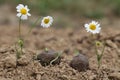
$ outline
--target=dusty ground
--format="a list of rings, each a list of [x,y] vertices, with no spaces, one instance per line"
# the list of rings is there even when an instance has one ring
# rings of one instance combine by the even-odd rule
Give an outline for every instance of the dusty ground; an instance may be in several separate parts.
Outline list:
[[[51,28],[47,29],[35,28],[30,34],[26,34],[29,28],[27,27],[22,27],[22,36],[23,34],[25,44],[24,45],[24,54],[21,59],[18,60],[18,61],[20,65],[15,64],[17,59],[16,60],[15,42],[17,41],[18,31],[18,27],[14,27],[0,26],[0,80],[120,80],[120,33],[119,28],[115,29],[116,28],[103,28],[101,33],[99,36],[94,39],[91,38],[89,34],[83,28],[73,29],[55,29]],[[33,56],[37,55],[39,53],[44,50],[44,48],[52,49],[56,51],[63,51],[63,55],[62,53],[63,58],[60,64],[60,65],[51,66],[43,67],[38,61],[34,60],[32,60]],[[86,55],[89,59],[90,66],[90,70],[88,70],[85,72],[79,72],[73,69],[69,66],[69,63],[72,58],[75,54],[74,52],[77,48],[81,53],[82,54]],[[94,51],[94,47],[93,43],[95,39],[106,41],[106,45],[105,52],[103,57],[101,69],[97,71],[97,66],[96,57]]]

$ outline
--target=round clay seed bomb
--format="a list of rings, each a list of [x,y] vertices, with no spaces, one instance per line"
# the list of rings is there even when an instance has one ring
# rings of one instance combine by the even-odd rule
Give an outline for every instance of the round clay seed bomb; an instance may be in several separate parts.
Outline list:
[[[81,54],[76,55],[78,56],[73,57],[73,58],[70,63],[70,66],[76,70],[78,70],[80,73],[80,71],[84,71],[88,69],[89,69],[89,62],[87,57]]]
[[[53,61],[52,63],[52,65],[59,64],[61,60],[61,56],[60,56],[57,58],[58,54],[58,53],[52,50],[45,51],[37,55],[37,60],[39,60],[40,63],[41,63],[42,66],[47,66],[47,65],[50,65],[51,61]],[[55,60],[54,62],[53,60]],[[57,58],[57,59],[56,58]],[[56,60],[55,59],[56,59]]]

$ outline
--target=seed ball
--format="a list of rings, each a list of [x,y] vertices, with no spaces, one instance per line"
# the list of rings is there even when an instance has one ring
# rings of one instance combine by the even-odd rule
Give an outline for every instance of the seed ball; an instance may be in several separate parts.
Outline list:
[[[81,54],[76,55],[78,56],[73,57],[73,58],[70,63],[70,66],[76,70],[78,70],[80,73],[80,71],[84,71],[88,69],[89,69],[89,62],[87,57]]]
[[[50,62],[55,59],[58,55],[58,53],[52,50],[47,50],[49,51],[45,51],[37,55],[37,60],[39,60],[39,62],[40,62],[42,66],[46,66],[50,65]],[[51,64],[53,65],[60,64],[61,58],[61,56],[60,56]]]

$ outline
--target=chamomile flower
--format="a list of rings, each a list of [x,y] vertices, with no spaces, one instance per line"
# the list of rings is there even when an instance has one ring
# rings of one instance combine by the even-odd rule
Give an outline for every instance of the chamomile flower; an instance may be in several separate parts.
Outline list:
[[[100,33],[101,28],[99,23],[95,21],[90,22],[92,23],[86,24],[83,26],[86,28],[87,32],[90,32],[94,34],[99,33]]]
[[[51,26],[53,22],[53,18],[50,16],[46,16],[48,17],[45,17],[42,19],[41,26],[47,28]]]
[[[17,12],[17,16],[21,18],[23,20],[27,20],[29,15],[30,17],[31,15],[29,12],[30,10],[27,5],[24,6],[23,4],[19,4],[16,8],[18,13]]]

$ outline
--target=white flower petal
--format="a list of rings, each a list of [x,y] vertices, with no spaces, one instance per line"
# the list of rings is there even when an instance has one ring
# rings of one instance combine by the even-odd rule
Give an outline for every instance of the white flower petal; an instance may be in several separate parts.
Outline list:
[[[17,12],[20,12],[20,9],[18,9]]]
[[[31,14],[29,13],[26,14],[29,16],[31,16]]]
[[[25,8],[28,9],[28,7],[29,6],[25,5]]]
[[[24,8],[24,5],[23,4],[20,4],[15,8],[18,9]]]
[[[27,5],[26,4],[25,9],[28,11],[30,11],[30,8],[29,10]]]
[[[99,24],[95,25],[98,27],[101,25]]]
[[[87,27],[90,25],[86,24],[83,26],[87,28]]]
[[[16,8],[16,9],[20,9],[20,8],[19,4]]]
[[[90,22],[93,24],[96,22],[94,21]]]
[[[17,13],[17,15],[19,18],[22,14],[21,13]]]
[[[21,18],[23,20],[27,20],[28,16],[27,18],[27,15],[22,15]]]

